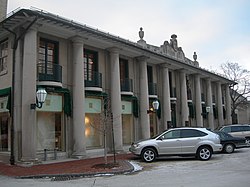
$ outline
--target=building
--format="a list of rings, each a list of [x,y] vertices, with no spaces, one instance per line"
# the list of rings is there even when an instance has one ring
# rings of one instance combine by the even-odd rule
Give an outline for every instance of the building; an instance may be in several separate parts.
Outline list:
[[[106,145],[112,151],[113,139],[116,151],[123,151],[125,146],[136,140],[147,138],[171,127],[190,126],[214,129],[219,126],[231,123],[231,107],[228,84],[232,82],[221,76],[200,68],[195,52],[193,60],[186,58],[182,48],[178,46],[177,35],[173,34],[170,41],[166,41],[159,47],[148,44],[144,39],[144,32],[142,27],[139,32],[139,41],[133,42],[110,34],[38,9],[20,9],[13,12],[0,22],[0,132],[1,136],[0,145],[0,160],[8,162],[9,159],[16,161],[31,162],[44,159],[45,152],[53,154],[53,150],[57,152],[58,157],[65,158],[71,157],[80,158],[87,156],[91,151],[101,149]],[[32,104],[36,103],[36,92],[38,88],[45,88],[47,93],[46,101],[41,108],[34,108]],[[160,106],[156,112],[148,112],[155,100],[159,100]],[[107,132],[105,142],[103,131]]]

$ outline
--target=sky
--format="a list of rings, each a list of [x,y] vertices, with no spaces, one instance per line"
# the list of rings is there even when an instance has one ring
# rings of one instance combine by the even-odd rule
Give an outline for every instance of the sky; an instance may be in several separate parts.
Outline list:
[[[187,58],[193,60],[193,53],[196,52],[198,56],[197,60],[201,68],[213,71],[220,72],[220,65],[229,62],[238,63],[241,67],[250,71],[250,0],[69,0],[8,0],[8,13],[18,8],[29,8],[33,7],[44,10],[57,15],[101,30],[134,42],[138,42],[139,38],[138,32],[142,26],[144,33],[144,40],[149,44],[156,46],[162,45],[165,41],[169,41],[172,34],[177,34],[178,46],[181,47]]]

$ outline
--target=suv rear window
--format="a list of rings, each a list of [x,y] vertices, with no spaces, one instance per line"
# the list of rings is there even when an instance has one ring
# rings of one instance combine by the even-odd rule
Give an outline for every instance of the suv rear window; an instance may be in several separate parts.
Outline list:
[[[243,131],[250,131],[250,126],[242,126]]]
[[[181,138],[197,137],[200,137],[208,135],[207,134],[198,130],[188,129],[184,129],[182,130],[181,131]]]

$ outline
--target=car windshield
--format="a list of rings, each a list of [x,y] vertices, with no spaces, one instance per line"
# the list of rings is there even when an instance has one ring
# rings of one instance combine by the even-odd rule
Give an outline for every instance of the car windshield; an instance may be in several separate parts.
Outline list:
[[[165,131],[155,135],[150,138],[153,139],[154,139],[166,132],[168,130],[165,130]]]
[[[220,137],[221,138],[229,138],[233,137],[229,134],[224,132],[218,131],[220,132],[216,132]]]

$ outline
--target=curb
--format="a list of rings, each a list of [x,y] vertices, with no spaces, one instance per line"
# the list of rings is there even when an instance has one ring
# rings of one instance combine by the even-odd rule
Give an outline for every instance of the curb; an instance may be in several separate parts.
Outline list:
[[[63,181],[75,179],[80,178],[91,177],[108,176],[124,174],[133,172],[134,171],[134,167],[130,162],[126,161],[120,161],[118,162],[122,163],[122,167],[119,169],[113,171],[105,172],[91,172],[79,173],[53,174],[38,174],[36,175],[20,176],[14,178],[23,179],[34,179],[47,178],[51,178],[52,181]]]

